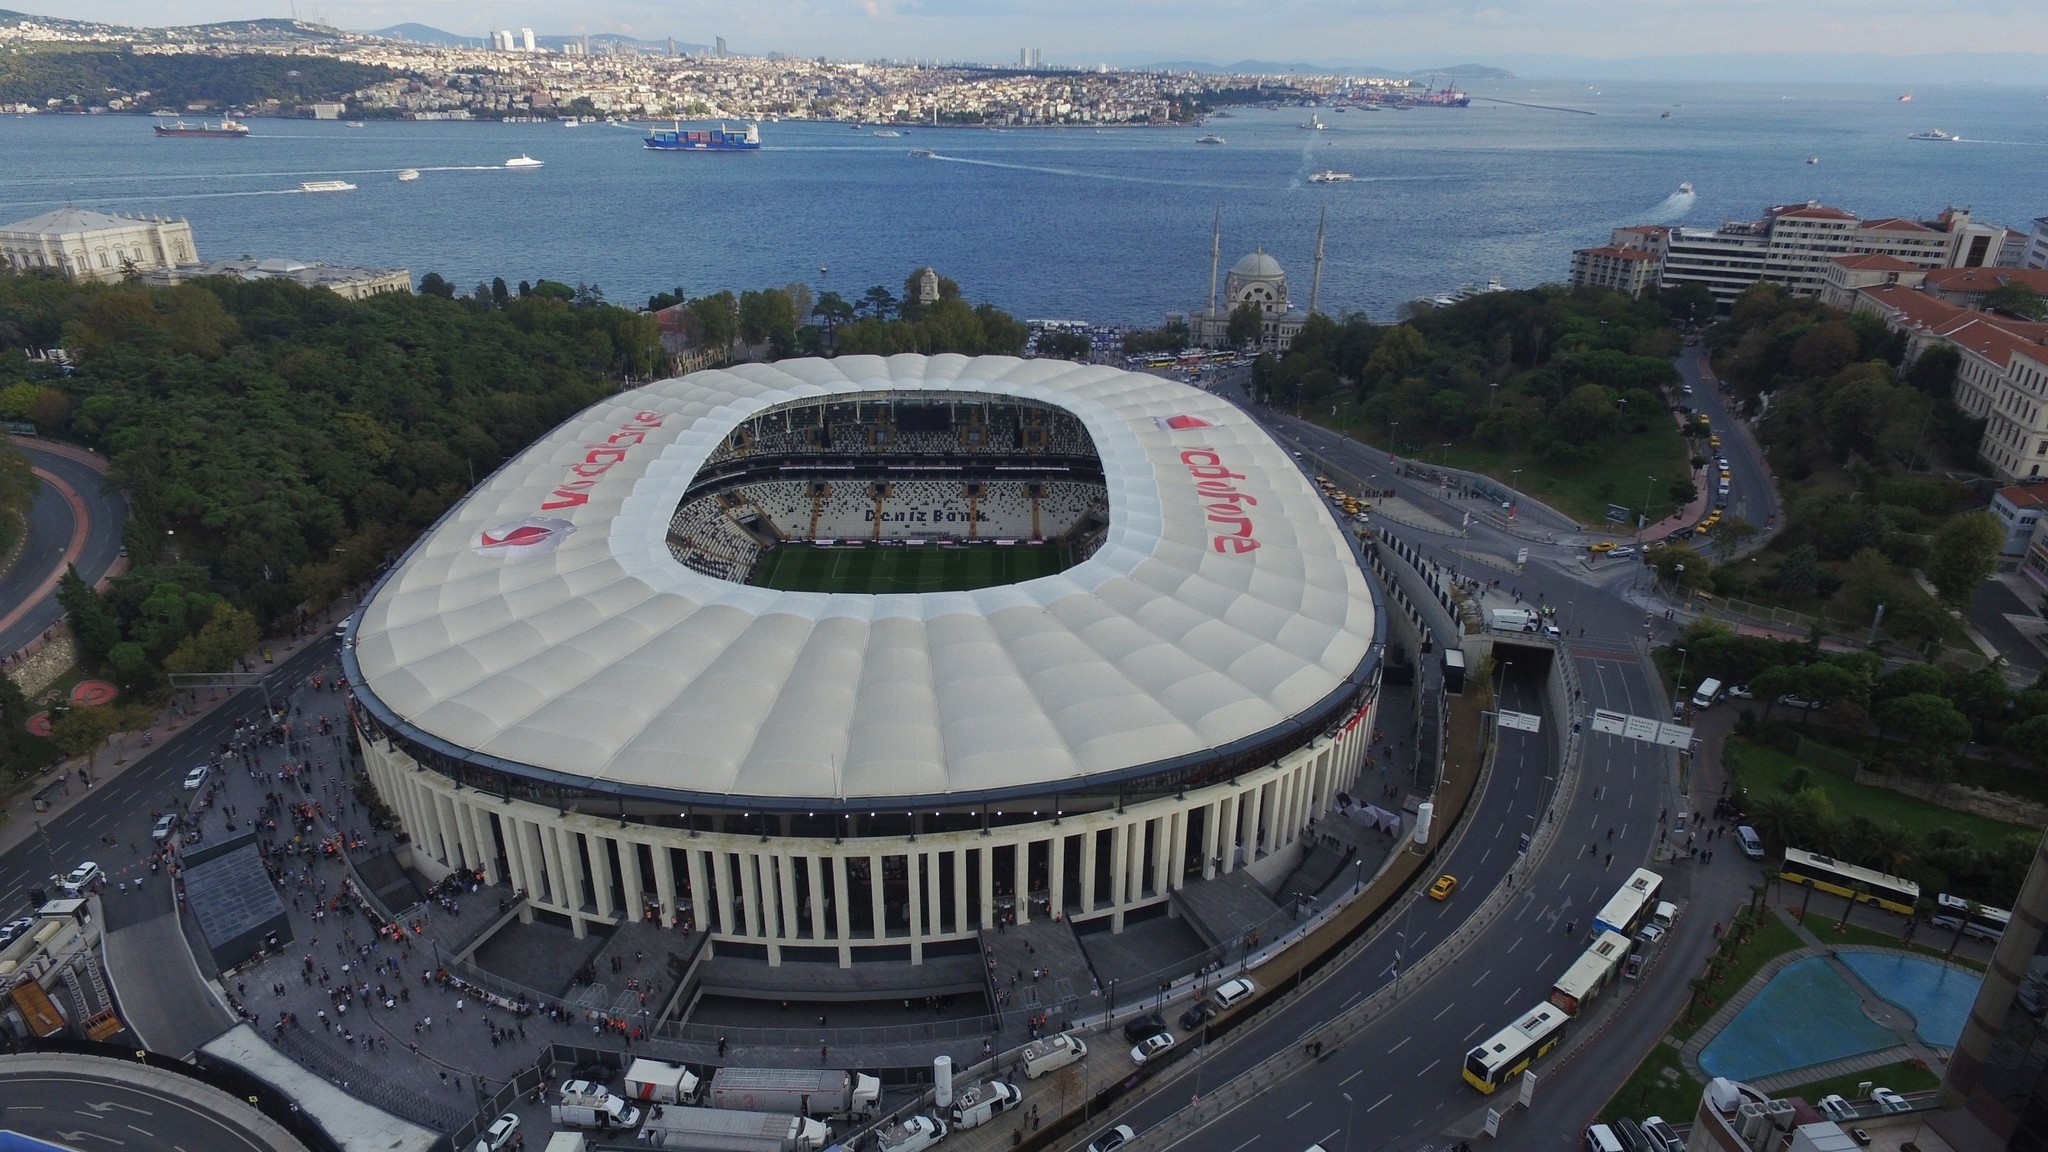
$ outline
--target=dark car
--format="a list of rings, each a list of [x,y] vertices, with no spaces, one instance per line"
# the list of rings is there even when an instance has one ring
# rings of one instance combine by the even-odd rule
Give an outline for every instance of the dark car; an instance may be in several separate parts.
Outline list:
[[[1154,1013],[1142,1016],[1126,1023],[1123,1029],[1125,1039],[1133,1043],[1160,1032],[1169,1031],[1162,1015]]]
[[[1218,1009],[1208,1001],[1204,1000],[1196,1003],[1188,1008],[1179,1018],[1179,1025],[1185,1031],[1191,1031],[1201,1027],[1217,1014]]]
[[[598,1084],[608,1085],[619,1073],[618,1067],[599,1060],[592,1060],[577,1065],[570,1075],[569,1079],[585,1080]]]

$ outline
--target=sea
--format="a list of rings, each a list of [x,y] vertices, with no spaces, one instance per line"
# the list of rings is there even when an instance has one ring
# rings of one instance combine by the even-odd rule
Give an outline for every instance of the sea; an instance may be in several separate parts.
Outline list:
[[[1496,280],[1513,289],[1565,278],[1572,249],[1602,242],[1616,225],[1754,220],[1767,205],[1818,200],[1867,216],[1929,216],[1952,204],[2024,232],[2048,207],[2048,88],[1917,88],[1910,102],[1886,86],[1693,85],[1507,80],[1471,85],[1472,107],[1316,113],[1326,128],[1306,128],[1310,108],[1236,108],[1200,127],[986,129],[909,127],[888,138],[842,123],[763,122],[757,154],[675,154],[643,150],[645,126],[253,120],[248,140],[155,139],[146,116],[0,116],[0,222],[62,206],[189,219],[203,258],[255,256],[437,272],[464,290],[495,277],[595,285],[620,304],[679,287],[690,295],[801,282],[853,298],[877,283],[899,292],[909,271],[926,264],[1016,316],[1150,326],[1207,302],[1212,221],[1221,220],[1223,269],[1258,247],[1284,265],[1296,306],[1307,304],[1318,226],[1326,227],[1320,309],[1392,320],[1406,302]],[[307,194],[299,183],[348,180],[355,191]],[[1961,142],[1914,142],[1907,134],[1939,128]],[[538,170],[506,170],[505,160],[524,155],[544,162]],[[1324,170],[1353,174],[1349,182],[1311,183]]]

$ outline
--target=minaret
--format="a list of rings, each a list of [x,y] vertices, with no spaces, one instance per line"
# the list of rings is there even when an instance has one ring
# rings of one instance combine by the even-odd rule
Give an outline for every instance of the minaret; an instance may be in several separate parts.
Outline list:
[[[1220,207],[1217,207],[1212,233],[1211,270],[1208,312],[1212,318],[1216,315],[1217,303],[1217,279],[1220,256]]]
[[[1327,211],[1324,206],[1319,222],[1313,264],[1311,294],[1308,309],[1309,315],[1314,315],[1318,307],[1321,271],[1324,257],[1324,233]]]

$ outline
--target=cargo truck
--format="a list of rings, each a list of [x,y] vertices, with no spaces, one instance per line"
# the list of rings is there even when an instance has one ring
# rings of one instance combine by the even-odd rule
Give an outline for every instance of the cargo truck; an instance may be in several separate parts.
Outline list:
[[[824,1122],[803,1116],[693,1107],[662,1107],[658,1115],[650,1114],[641,1130],[638,1142],[655,1147],[698,1152],[819,1152],[831,1141],[831,1131]]]
[[[714,1108],[753,1111],[786,1112],[809,1116],[851,1118],[871,1115],[877,1110],[881,1090],[878,1077],[840,1070],[771,1069],[724,1067],[712,1075],[705,1102]]]
[[[627,1069],[624,1084],[626,1095],[637,1101],[667,1104],[691,1104],[696,1102],[700,1087],[699,1078],[685,1066],[638,1057]]]
[[[1488,610],[1489,624],[1495,629],[1509,631],[1532,632],[1537,631],[1539,616],[1534,610],[1523,608],[1497,608]]]

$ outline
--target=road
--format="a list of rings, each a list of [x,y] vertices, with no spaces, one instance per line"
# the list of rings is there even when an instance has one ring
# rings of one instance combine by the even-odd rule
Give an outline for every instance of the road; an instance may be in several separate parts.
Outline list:
[[[1748,425],[1734,418],[1732,398],[1724,392],[1721,383],[1708,374],[1704,348],[1695,344],[1676,360],[1684,383],[1693,391],[1683,402],[1708,415],[1713,429],[1724,442],[1717,453],[1728,458],[1731,484],[1730,501],[1723,517],[1741,517],[1759,530],[1758,536],[1747,547],[1761,546],[1768,527],[1783,513],[1765,465],[1762,452]],[[1709,467],[1706,484],[1717,484],[1717,470]]]
[[[0,908],[10,916],[26,914],[29,892],[41,886],[52,893],[47,878],[68,871],[82,860],[95,860],[106,870],[109,885],[146,869],[150,845],[150,809],[181,807],[190,796],[181,787],[183,775],[193,767],[206,762],[214,748],[227,740],[238,719],[262,714],[263,696],[247,690],[179,732],[159,740],[142,758],[94,789],[95,796],[42,823],[41,831],[0,855]],[[295,655],[266,669],[277,685],[303,680],[334,656],[332,644],[317,640]],[[116,842],[110,847],[103,838],[110,835]]]
[[[269,1152],[280,1147],[280,1130],[234,1098],[173,1075],[110,1061],[32,1059],[0,1065],[0,1111],[7,1129],[61,1148],[121,1148],[145,1152]],[[93,1062],[105,1065],[106,1072],[90,1070]],[[302,1149],[295,1141],[281,1146]]]
[[[1240,1152],[1285,1152],[1320,1142],[1328,1150],[1426,1149],[1477,1129],[1488,1102],[1458,1074],[1466,1050],[1537,1002],[1588,943],[1591,917],[1634,868],[1649,860],[1665,827],[1659,816],[1691,808],[1699,801],[1682,798],[1673,752],[1617,736],[1588,732],[1579,783],[1557,817],[1565,829],[1507,910],[1465,947],[1459,958],[1327,1056],[1203,1129],[1184,1146]],[[1589,572],[1563,518],[1526,504],[1510,524],[1498,508],[1413,482],[1390,469],[1385,453],[1279,414],[1246,406],[1309,461],[1389,488],[1452,526],[1474,513],[1464,536],[1390,527],[1433,560],[1470,575],[1498,578],[1528,601],[1558,605],[1586,706],[1660,717],[1669,706],[1641,656],[1640,643],[1669,629],[1633,602],[1636,565],[1617,562]],[[1495,773],[1440,867],[1462,877],[1459,892],[1446,904],[1418,904],[1310,995],[1285,1006],[1199,1073],[1211,1086],[1286,1047],[1395,978],[1393,955],[1418,956],[1452,933],[1502,878],[1550,770],[1542,737],[1505,733]],[[1612,1029],[1565,1062],[1546,1060],[1534,1116],[1509,1116],[1499,1143],[1512,1148],[1566,1148],[1647,1051],[1685,999],[1687,982],[1713,944],[1712,926],[1745,897],[1756,870],[1732,852],[1706,867],[1681,860],[1656,866],[1682,913],[1675,933],[1659,946],[1628,1007],[1628,1027]],[[1509,664],[1502,700],[1512,709],[1534,711],[1541,656]],[[1115,1117],[1142,1131],[1163,1120],[1185,1097],[1173,1090]],[[1500,562],[1491,567],[1462,553],[1489,553]],[[1515,554],[1529,548],[1530,563],[1513,572]]]
[[[62,610],[55,600],[56,582],[69,564],[75,564],[87,583],[95,582],[107,573],[119,554],[127,504],[119,492],[104,489],[102,474],[76,456],[32,439],[16,438],[13,442],[27,453],[43,484],[29,513],[27,538],[19,561],[0,579],[0,654],[15,653],[61,618]]]

